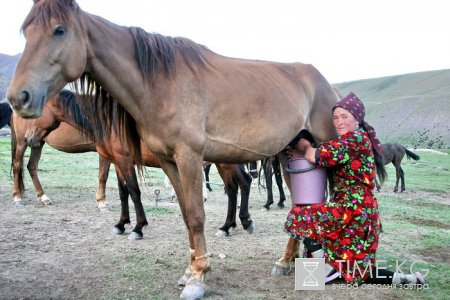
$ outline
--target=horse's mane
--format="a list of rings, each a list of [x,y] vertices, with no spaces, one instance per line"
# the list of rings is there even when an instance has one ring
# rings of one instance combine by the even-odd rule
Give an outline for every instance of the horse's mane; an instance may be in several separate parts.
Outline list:
[[[110,141],[111,137],[111,132],[114,130],[119,136],[121,141],[127,145],[135,163],[139,166],[143,166],[140,143],[140,137],[137,131],[136,122],[128,112],[99,84],[94,80],[90,74],[85,72],[80,78],[72,84],[76,92],[77,101],[90,121],[94,131],[95,136],[103,138],[97,141],[106,147],[105,141]]]
[[[97,142],[101,142],[104,140],[103,135],[103,128],[95,128],[98,130],[94,130],[92,124],[79,104],[78,104],[76,95],[70,90],[62,90],[56,98],[57,105],[59,109],[62,109],[64,115],[70,115],[72,120],[78,129],[87,137],[93,141]]]
[[[175,60],[177,51],[179,53],[191,71],[195,73],[195,70],[200,67],[205,67],[207,63],[206,58],[203,56],[202,49],[207,49],[206,47],[196,43],[189,39],[181,37],[171,37],[153,33],[148,33],[140,27],[130,27],[130,32],[134,40],[136,52],[136,60],[140,70],[144,78],[152,83],[157,75],[162,74],[171,79],[176,73],[176,67]]]

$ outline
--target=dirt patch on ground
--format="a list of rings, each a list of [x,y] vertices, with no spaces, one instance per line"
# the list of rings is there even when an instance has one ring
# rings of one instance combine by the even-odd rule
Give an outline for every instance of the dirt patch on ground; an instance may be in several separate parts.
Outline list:
[[[152,188],[143,190],[143,199],[150,225],[144,229],[144,239],[139,241],[128,240],[126,236],[115,236],[110,233],[119,216],[119,202],[116,191],[108,190],[109,201],[112,206],[112,212],[102,213],[96,209],[94,191],[65,187],[54,197],[55,205],[45,206],[34,200],[28,200],[23,207],[15,207],[10,196],[10,186],[0,188],[1,199],[0,216],[0,299],[178,299],[182,288],[176,284],[187,266],[189,255],[186,231],[177,203],[161,202],[156,210]],[[256,187],[252,189],[250,207],[252,218],[256,223],[256,229],[251,236],[239,225],[229,238],[215,238],[216,231],[225,222],[226,208],[226,198],[221,188],[216,188],[205,204],[207,218],[205,232],[207,240],[212,270],[206,278],[207,290],[206,299],[399,299],[398,291],[361,289],[353,290],[340,289],[337,284],[345,282],[337,280],[335,285],[327,285],[325,291],[294,291],[294,273],[281,277],[273,277],[270,273],[274,262],[281,256],[287,241],[287,236],[283,231],[283,223],[289,208],[279,209],[274,206],[269,212],[261,208],[265,201],[265,195],[261,195]],[[414,298],[414,294],[408,293],[408,298]],[[132,229],[128,226],[127,233]]]

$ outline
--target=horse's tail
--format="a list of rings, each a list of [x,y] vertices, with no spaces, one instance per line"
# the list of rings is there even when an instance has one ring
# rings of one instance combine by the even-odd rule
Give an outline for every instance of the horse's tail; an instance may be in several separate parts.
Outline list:
[[[12,158],[11,160],[10,177],[13,170],[14,159],[17,149],[17,138],[14,126],[13,118],[12,117],[10,122],[11,134],[11,156]],[[23,167],[21,167],[19,171],[19,174],[17,174],[18,178],[18,186],[20,194],[23,194],[25,190],[24,178],[24,174]]]
[[[420,156],[412,152],[405,147],[405,151],[408,159],[411,158],[414,160],[416,160],[416,161],[420,159]]]

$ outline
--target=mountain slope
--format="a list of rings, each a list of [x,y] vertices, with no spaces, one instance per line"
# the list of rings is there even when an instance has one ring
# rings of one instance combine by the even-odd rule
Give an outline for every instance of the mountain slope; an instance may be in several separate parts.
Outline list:
[[[20,59],[21,54],[20,54],[13,56],[2,54],[0,54],[0,100],[2,100],[6,95],[6,91],[10,81],[14,73],[17,64],[19,59]]]
[[[450,70],[440,70],[361,80],[335,84],[342,96],[351,91],[358,95],[365,103],[367,112],[366,120],[374,126],[382,142],[399,142],[409,147],[450,148]]]

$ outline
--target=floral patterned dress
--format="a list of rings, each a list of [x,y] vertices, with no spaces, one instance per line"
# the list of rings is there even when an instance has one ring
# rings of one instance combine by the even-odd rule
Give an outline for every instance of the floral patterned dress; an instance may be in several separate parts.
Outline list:
[[[335,140],[319,145],[317,163],[319,167],[331,168],[333,175],[333,190],[329,201],[322,204],[293,206],[288,215],[285,227],[291,237],[301,240],[306,237],[316,240],[323,246],[326,262],[333,266],[336,270],[341,271],[341,276],[348,282],[359,284],[370,275],[370,268],[375,268],[375,255],[378,243],[378,239],[381,228],[377,201],[373,196],[375,172],[375,163],[370,140],[366,132],[362,128],[352,132],[348,132]]]

